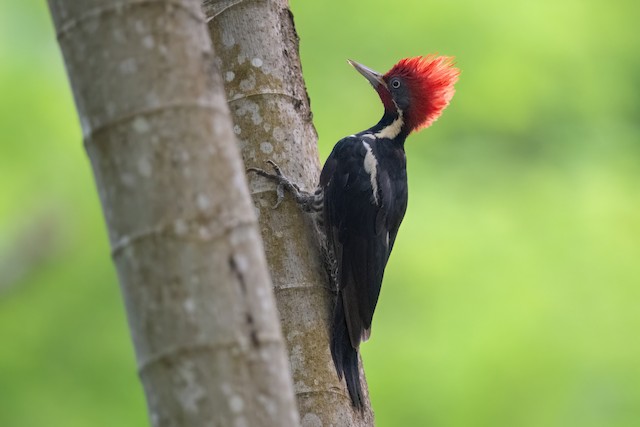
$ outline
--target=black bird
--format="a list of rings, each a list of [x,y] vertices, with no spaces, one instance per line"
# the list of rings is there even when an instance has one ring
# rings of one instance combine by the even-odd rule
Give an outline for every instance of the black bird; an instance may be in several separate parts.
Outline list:
[[[429,126],[436,120],[451,100],[459,73],[450,57],[431,55],[402,59],[383,75],[353,61],[348,62],[370,82],[379,95],[384,107],[384,115],[377,124],[366,130],[344,138],[335,145],[322,170],[318,187],[314,193],[305,192],[283,175],[277,165],[270,161],[276,173],[270,174],[260,169],[248,169],[278,182],[278,204],[285,188],[290,191],[304,210],[317,213],[319,229],[325,248],[331,274],[337,293],[331,330],[331,353],[339,378],[344,377],[353,405],[362,411],[363,399],[358,366],[358,351],[360,343],[368,339],[386,265],[407,207],[407,180],[404,141],[410,133]]]

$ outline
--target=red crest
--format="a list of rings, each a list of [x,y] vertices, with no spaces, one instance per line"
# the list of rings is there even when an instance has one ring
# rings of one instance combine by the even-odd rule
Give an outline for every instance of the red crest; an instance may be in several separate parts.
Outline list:
[[[451,57],[430,55],[402,59],[388,72],[384,76],[384,80],[388,82],[393,77],[399,77],[403,79],[410,89],[411,97],[411,106],[405,113],[405,122],[412,131],[418,130],[429,126],[438,118],[451,100],[455,92],[454,85],[457,81],[460,72],[458,68],[454,67],[454,59]]]

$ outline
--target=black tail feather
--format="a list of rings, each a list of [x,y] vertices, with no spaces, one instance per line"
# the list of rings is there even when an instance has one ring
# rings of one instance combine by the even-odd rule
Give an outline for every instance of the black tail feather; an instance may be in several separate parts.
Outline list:
[[[352,345],[349,337],[342,298],[338,296],[334,314],[331,335],[331,349],[332,357],[340,380],[344,376],[349,394],[354,407],[361,411],[363,410],[363,397],[359,374],[358,357],[358,352]]]

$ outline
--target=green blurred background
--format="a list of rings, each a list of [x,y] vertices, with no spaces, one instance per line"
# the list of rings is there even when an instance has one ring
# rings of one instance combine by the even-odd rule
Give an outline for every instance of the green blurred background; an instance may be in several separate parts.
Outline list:
[[[378,426],[543,427],[640,426],[640,33],[637,26],[640,10],[638,1],[422,1],[293,1],[305,76],[312,102],[323,160],[339,138],[368,127],[378,119],[382,109],[369,85],[345,63],[348,57],[384,72],[400,57],[437,52],[456,56],[462,73],[454,101],[434,127],[410,138],[407,144],[411,193],[408,212],[388,268],[371,341],[362,347]],[[145,407],[98,200],[65,73],[45,1],[0,1],[0,427],[146,426]]]

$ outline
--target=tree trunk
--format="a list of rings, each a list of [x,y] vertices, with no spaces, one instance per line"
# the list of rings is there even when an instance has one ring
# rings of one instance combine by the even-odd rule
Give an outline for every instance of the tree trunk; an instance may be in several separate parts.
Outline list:
[[[298,49],[298,39],[287,0],[204,0],[204,8],[225,86],[244,160],[247,166],[266,167],[265,161],[271,159],[280,165],[284,173],[307,189],[314,189],[318,182],[319,168],[317,148],[317,135],[313,126],[309,101],[302,77]],[[276,211],[272,209],[275,199],[274,185],[263,178],[251,176],[250,189],[259,212],[259,220],[279,310],[284,335],[287,343],[299,410],[303,425],[373,426],[373,416],[368,399],[366,383],[362,385],[366,396],[366,410],[361,414],[353,410],[344,382],[338,380],[329,349],[329,318],[333,305],[327,276],[322,264],[313,228],[309,220],[289,198]]]
[[[212,66],[213,54],[199,0],[48,0],[65,60],[109,232],[113,258],[118,272],[152,424],[156,426],[295,426],[298,422],[286,355],[259,235],[218,72]]]

